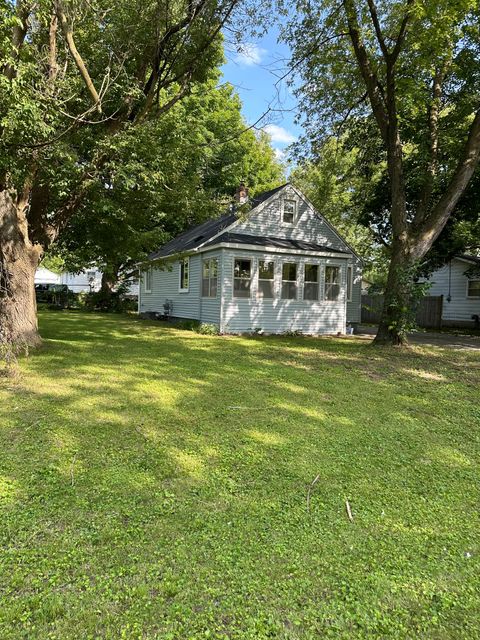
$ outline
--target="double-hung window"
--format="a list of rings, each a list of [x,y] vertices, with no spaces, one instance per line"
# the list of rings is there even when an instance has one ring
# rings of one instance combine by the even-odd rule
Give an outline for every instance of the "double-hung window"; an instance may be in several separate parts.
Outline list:
[[[315,301],[319,299],[319,266],[316,264],[305,264],[304,269],[304,285],[303,300],[311,300]]]
[[[181,260],[180,263],[179,286],[179,292],[188,292],[189,288],[189,259],[188,257]]]
[[[353,281],[353,268],[350,264],[347,268],[347,302],[351,302],[352,301]]]
[[[258,293],[259,297],[268,298],[274,298],[274,262],[267,260],[259,260],[258,283]]]
[[[325,300],[330,301],[338,301],[340,294],[340,267],[336,266],[325,266],[325,290],[324,294]]]
[[[211,259],[207,259],[203,261],[202,282],[202,297],[216,297],[217,293],[218,273],[218,261],[215,257]]]
[[[151,293],[152,287],[152,268],[148,268],[145,272],[144,287],[144,291],[147,293]]]
[[[478,278],[470,278],[472,279],[468,279],[467,286],[467,297],[471,298],[475,298],[480,297],[480,279]]]
[[[296,212],[296,200],[291,200],[285,199],[287,200],[283,200],[282,221],[287,224],[294,224],[295,220]]]
[[[250,259],[234,259],[234,297],[242,298],[246,298],[250,297],[252,274],[252,263]]]
[[[282,266],[282,286],[281,295],[282,299],[297,299],[297,263],[284,263]]]

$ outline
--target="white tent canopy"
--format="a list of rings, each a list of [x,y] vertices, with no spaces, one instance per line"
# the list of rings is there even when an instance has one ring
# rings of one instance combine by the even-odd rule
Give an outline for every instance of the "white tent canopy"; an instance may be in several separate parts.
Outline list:
[[[60,284],[60,276],[53,272],[45,268],[41,267],[36,270],[36,271],[34,280],[35,284]]]

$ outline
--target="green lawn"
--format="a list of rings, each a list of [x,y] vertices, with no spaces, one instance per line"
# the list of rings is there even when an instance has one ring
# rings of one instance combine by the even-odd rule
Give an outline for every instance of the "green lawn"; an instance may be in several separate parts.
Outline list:
[[[377,350],[364,341],[339,339],[210,337],[131,318],[45,311],[40,317],[45,346],[21,362],[21,377],[0,380],[0,639],[169,639],[234,638],[239,639],[480,638],[480,488],[480,357],[472,352],[426,348]],[[320,478],[312,490],[308,512],[306,490],[318,473]],[[344,500],[349,499],[355,521],[348,521]]]

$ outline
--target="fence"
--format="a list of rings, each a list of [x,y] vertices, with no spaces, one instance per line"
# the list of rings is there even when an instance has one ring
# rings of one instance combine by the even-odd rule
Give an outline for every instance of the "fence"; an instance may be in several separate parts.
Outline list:
[[[416,322],[419,326],[427,328],[440,328],[441,324],[443,300],[443,296],[426,296],[420,300],[416,313]],[[364,323],[371,323],[375,324],[379,322],[383,303],[383,295],[362,295],[361,321]]]

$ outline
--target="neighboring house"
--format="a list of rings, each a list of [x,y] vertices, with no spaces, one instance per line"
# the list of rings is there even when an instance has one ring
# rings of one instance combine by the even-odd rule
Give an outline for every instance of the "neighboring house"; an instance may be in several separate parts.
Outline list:
[[[43,267],[39,267],[36,271],[34,278],[35,285],[43,285],[60,284],[60,276],[57,274]]]
[[[166,307],[172,317],[198,320],[217,325],[222,333],[256,332],[276,333],[299,331],[310,334],[346,332],[347,323],[360,323],[362,261],[327,220],[317,212],[303,194],[290,183],[254,197],[248,213],[231,212],[215,220],[208,221],[183,233],[149,256],[152,267],[142,272],[138,306],[140,314],[163,315]],[[237,193],[237,202],[244,204],[248,191],[242,186]]]
[[[428,296],[443,296],[442,313],[442,324],[446,326],[478,326],[480,314],[480,257],[465,255],[455,256],[448,264],[433,272],[427,281],[432,284],[428,292]]]
[[[62,273],[60,277],[61,279],[61,284],[66,284],[70,290],[76,293],[84,292],[99,291],[101,287],[102,273],[94,265],[92,267],[77,273]]]

